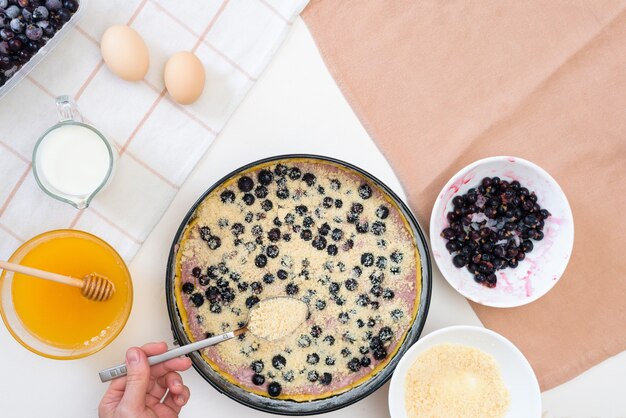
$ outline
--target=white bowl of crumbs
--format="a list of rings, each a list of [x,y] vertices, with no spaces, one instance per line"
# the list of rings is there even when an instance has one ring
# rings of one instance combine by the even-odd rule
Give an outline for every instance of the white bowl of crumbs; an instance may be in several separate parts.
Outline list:
[[[399,362],[392,377],[389,394],[389,410],[392,418],[504,418],[528,418],[541,416],[541,402],[539,385],[531,366],[521,352],[506,338],[485,328],[468,326],[454,326],[435,331],[422,338],[409,349]]]

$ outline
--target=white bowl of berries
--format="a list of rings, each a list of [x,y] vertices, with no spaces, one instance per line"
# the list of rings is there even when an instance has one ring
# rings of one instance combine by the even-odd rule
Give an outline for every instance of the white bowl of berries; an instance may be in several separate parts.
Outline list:
[[[549,291],[561,277],[571,256],[574,237],[573,217],[567,198],[558,184],[545,170],[530,162],[517,157],[499,156],[479,160],[462,169],[450,179],[438,196],[431,215],[430,230],[431,247],[436,264],[449,284],[467,298],[480,304],[496,307],[512,307],[524,305],[538,299]]]

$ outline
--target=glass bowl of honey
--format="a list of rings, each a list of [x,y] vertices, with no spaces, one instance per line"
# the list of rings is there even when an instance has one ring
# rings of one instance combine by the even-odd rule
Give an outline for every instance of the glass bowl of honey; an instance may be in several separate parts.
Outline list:
[[[10,262],[79,278],[94,272],[107,277],[115,285],[115,292],[112,298],[103,302],[93,301],[83,297],[79,288],[4,270],[0,278],[0,313],[5,324],[15,339],[27,349],[44,357],[56,359],[77,359],[93,354],[108,345],[121,331],[127,322],[132,304],[132,284],[129,272],[123,260],[111,246],[101,239],[86,232],[75,230],[55,230],[38,235],[21,245],[10,258]]]

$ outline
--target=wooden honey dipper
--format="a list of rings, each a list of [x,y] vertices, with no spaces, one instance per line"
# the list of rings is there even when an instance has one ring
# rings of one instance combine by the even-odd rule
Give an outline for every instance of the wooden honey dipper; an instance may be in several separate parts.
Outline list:
[[[115,291],[114,284],[104,276],[94,273],[88,274],[81,279],[45,271],[17,264],[4,261],[0,261],[0,268],[10,271],[48,280],[80,288],[83,296],[90,300],[101,302],[110,299],[113,295]]]

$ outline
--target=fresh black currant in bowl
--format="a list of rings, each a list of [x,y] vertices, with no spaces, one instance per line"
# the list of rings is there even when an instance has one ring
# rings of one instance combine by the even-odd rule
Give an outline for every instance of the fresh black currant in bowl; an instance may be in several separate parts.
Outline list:
[[[509,182],[498,177],[484,177],[476,187],[470,189],[464,194],[454,196],[452,200],[452,210],[445,215],[449,225],[441,231],[440,236],[446,240],[446,247],[452,258],[453,265],[458,268],[466,268],[473,277],[476,282],[490,288],[496,287],[497,283],[496,271],[508,268],[516,268],[534,248],[533,241],[543,240],[545,222],[552,214],[538,204],[536,194],[516,180]]]

